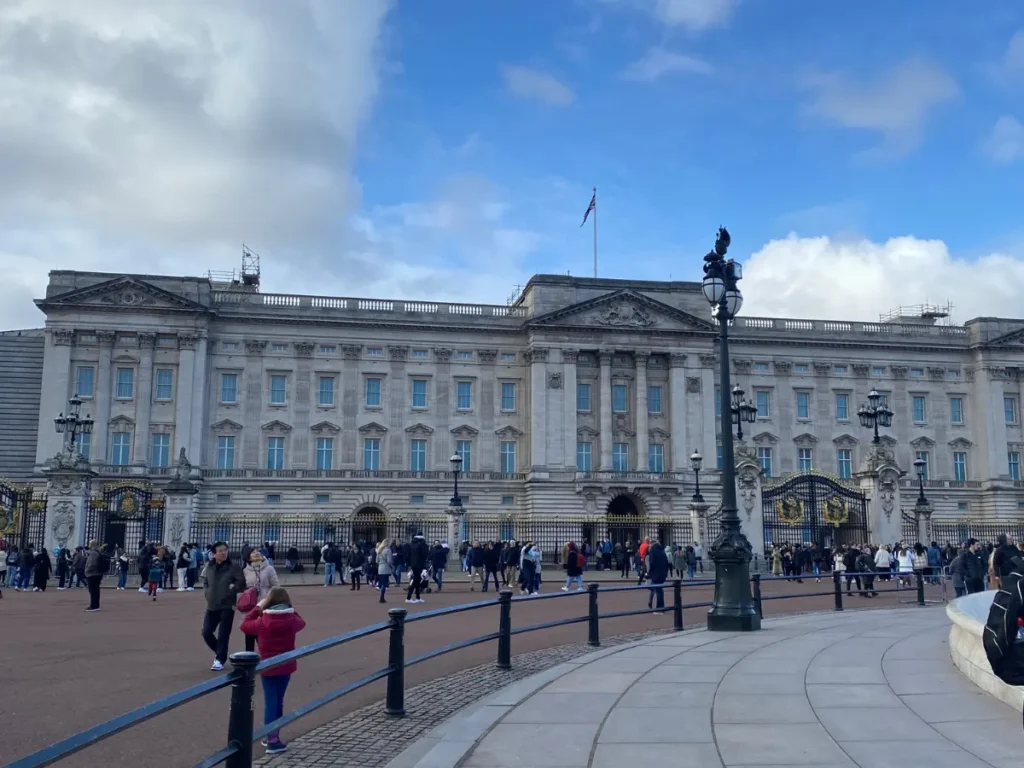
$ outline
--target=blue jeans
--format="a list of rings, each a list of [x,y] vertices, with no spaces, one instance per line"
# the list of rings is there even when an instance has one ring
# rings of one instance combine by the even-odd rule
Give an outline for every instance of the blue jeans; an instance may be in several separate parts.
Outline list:
[[[334,584],[334,579],[336,568],[336,563],[324,562],[324,585],[326,586]]]
[[[283,704],[285,693],[289,684],[291,675],[283,675],[261,676],[264,698],[264,726],[283,716]],[[279,731],[276,730],[267,735],[268,741],[279,741]]]
[[[821,574],[821,566],[820,562],[814,562],[813,565],[813,572],[814,576],[820,578]]]
[[[126,569],[121,569],[118,574],[117,588],[121,589],[125,588],[128,574]]]
[[[401,576],[405,566],[396,566],[393,574],[396,586],[401,585]]]
[[[437,586],[439,590],[443,589],[443,568],[433,568],[433,579]]]
[[[32,568],[23,566],[19,568],[19,577],[18,586],[23,590],[28,589],[29,586]]]
[[[583,590],[583,579],[581,574],[577,576],[567,576],[566,583],[566,589],[568,590],[571,586],[574,581],[576,582],[579,590]]]
[[[19,578],[19,569],[15,564],[8,567],[7,573],[6,584],[7,588],[12,588],[18,584]]]
[[[650,594],[648,603],[648,607],[652,608],[652,603],[656,597],[657,601],[656,606],[658,610],[662,610],[664,607],[664,587],[659,585],[650,587]]]
[[[696,565],[687,565],[687,574],[690,579],[694,579],[696,571]]]

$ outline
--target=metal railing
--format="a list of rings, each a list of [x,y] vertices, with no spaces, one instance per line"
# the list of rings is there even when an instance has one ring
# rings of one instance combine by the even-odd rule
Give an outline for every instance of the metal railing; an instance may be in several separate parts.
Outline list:
[[[497,640],[497,669],[512,670],[511,637],[577,623],[587,623],[587,645],[600,648],[600,621],[667,611],[662,607],[599,613],[599,594],[649,590],[672,588],[672,630],[684,631],[684,609],[711,607],[711,601],[683,603],[682,588],[713,585],[714,580],[674,581],[658,586],[645,585],[604,587],[592,582],[583,590],[514,598],[511,589],[501,590],[497,601],[489,600],[431,610],[409,616],[404,608],[389,609],[388,620],[347,632],[262,661],[257,653],[238,652],[231,655],[232,672],[195,685],[124,714],[7,764],[4,768],[43,768],[137,725],[224,688],[231,687],[226,746],[195,764],[194,768],[210,768],[222,764],[230,768],[252,768],[254,742],[347,695],[377,681],[386,679],[385,713],[395,717],[405,716],[405,669],[452,652]],[[316,699],[257,729],[254,723],[254,696],[257,673],[387,630],[389,636],[387,665]],[[405,625],[494,606],[499,605],[498,631],[456,642],[408,659],[405,654]],[[889,572],[833,572],[833,589],[798,594],[762,595],[761,585],[765,581],[793,581],[793,577],[752,575],[750,580],[755,607],[762,619],[764,601],[834,596],[834,611],[843,611],[843,579],[865,579],[857,584],[860,595],[897,592],[900,588],[878,589],[873,580]],[[512,628],[512,603],[575,598],[586,593],[589,606],[585,615]],[[926,606],[924,575],[916,573],[916,605]]]

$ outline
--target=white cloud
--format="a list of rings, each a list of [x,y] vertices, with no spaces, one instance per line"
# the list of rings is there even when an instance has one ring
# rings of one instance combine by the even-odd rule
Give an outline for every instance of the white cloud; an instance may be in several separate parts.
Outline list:
[[[523,66],[511,65],[502,67],[502,75],[505,86],[510,92],[521,98],[539,101],[550,105],[563,106],[573,103],[575,96],[571,89],[553,76],[542,71]]]
[[[654,81],[666,75],[678,73],[685,73],[703,75],[710,75],[713,71],[712,66],[704,60],[699,58],[677,53],[660,47],[651,48],[641,59],[633,62],[624,69],[621,75],[624,79],[642,81]]]
[[[999,163],[1011,163],[1018,159],[1024,158],[1024,125],[1013,116],[1002,116],[996,122],[982,143],[982,149],[990,158]]]
[[[996,82],[1009,87],[1014,86],[1024,78],[1024,29],[1019,29],[1012,35],[1002,56],[996,61],[991,63],[986,67]]]
[[[957,97],[960,92],[955,80],[938,66],[921,57],[913,57],[896,66],[882,78],[873,82],[857,82],[844,73],[818,73],[806,77],[804,85],[817,94],[807,108],[811,114],[846,128],[874,131],[883,135],[883,145],[875,151],[884,155],[903,155],[915,148],[920,140],[924,123],[933,109]]]
[[[878,243],[863,239],[840,241],[826,237],[804,238],[792,235],[785,239],[771,241],[744,262],[744,315],[873,321],[881,314],[899,305],[953,302],[956,323],[980,316],[1020,317],[1019,285],[1024,284],[1024,260],[1007,254],[993,253],[972,261],[952,255],[943,241],[901,237]]]
[[[713,27],[725,25],[731,18],[740,0],[600,0],[607,5],[617,5],[642,11],[649,14],[662,24],[671,27],[680,27],[694,31],[700,31]]]

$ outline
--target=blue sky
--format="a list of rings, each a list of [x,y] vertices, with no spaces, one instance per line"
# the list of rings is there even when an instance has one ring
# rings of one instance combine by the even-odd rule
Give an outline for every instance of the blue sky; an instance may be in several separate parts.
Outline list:
[[[578,226],[594,186],[598,186],[600,275],[642,279],[694,279],[719,224],[731,228],[734,255],[746,263],[746,313],[871,319],[894,304],[952,300],[958,322],[982,314],[1015,315],[1024,278],[1024,229],[1019,220],[1024,152],[1024,4],[1003,0],[969,4],[952,0],[828,3],[806,0],[358,0],[250,0],[190,0],[156,5],[124,0],[96,0],[87,7],[55,0],[9,0],[0,9],[0,103],[14,105],[0,117],[0,266],[10,278],[0,288],[0,326],[38,324],[30,299],[43,293],[47,269],[64,268],[192,274],[236,267],[242,240],[263,254],[264,291],[501,302],[534,272],[591,273],[591,229]]]

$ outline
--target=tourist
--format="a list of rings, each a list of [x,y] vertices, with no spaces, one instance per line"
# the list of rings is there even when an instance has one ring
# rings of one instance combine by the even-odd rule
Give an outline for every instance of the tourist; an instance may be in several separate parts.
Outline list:
[[[849,597],[851,593],[851,586],[852,582],[856,582],[858,592],[861,592],[862,588],[861,578],[858,572],[857,562],[861,552],[856,546],[852,545],[845,549],[843,556],[843,561],[846,583],[846,592]]]
[[[228,545],[221,540],[213,545],[213,559],[204,567],[203,575],[206,606],[202,630],[202,636],[206,644],[216,654],[210,670],[222,671],[227,658],[235,604],[239,593],[245,586],[245,577],[240,567],[229,559]]]
[[[379,543],[376,550],[377,562],[377,586],[380,592],[379,603],[386,603],[385,597],[392,573],[394,560],[393,550],[386,539]]]
[[[116,547],[115,566],[117,572],[118,578],[116,589],[119,591],[125,591],[127,579],[130,566],[130,560],[126,551],[121,546]]]
[[[879,547],[875,554],[875,566],[877,571],[881,574],[879,578],[884,581],[889,581],[892,567],[892,553],[889,545]]]
[[[1021,553],[1014,541],[1006,533],[1002,533],[997,536],[997,545],[994,550],[992,557],[992,563],[994,575],[1000,582],[1008,576],[1014,571],[1014,567],[1013,558],[1019,557]]]
[[[268,560],[264,558],[260,550],[252,549],[249,554],[249,563],[243,568],[243,575],[245,579],[245,591],[255,590],[255,599],[249,605],[250,609],[256,603],[266,597],[274,587],[280,586],[280,581],[275,569]],[[255,651],[256,638],[254,634],[245,633],[245,651]],[[241,602],[238,606],[241,610]]]
[[[16,545],[12,545],[6,553],[5,561],[6,569],[6,587],[11,588],[19,587],[19,549]]]
[[[838,573],[838,580],[841,588],[841,582],[843,573],[846,571],[846,566],[844,560],[844,548],[841,546],[836,546],[833,556],[832,570],[834,575]]]
[[[566,565],[566,582],[561,591],[568,592],[572,583],[575,581],[577,585],[577,590],[583,590],[583,578],[582,578],[584,558],[582,554],[577,550],[575,543],[569,542],[567,546]]]
[[[648,609],[654,608],[655,615],[661,615],[664,610],[664,585],[667,577],[668,563],[663,547],[658,541],[651,543],[645,541],[649,546],[645,549],[646,555],[644,569],[648,576],[648,583],[651,587],[648,602]],[[656,608],[653,604],[656,597]]]
[[[46,548],[44,546],[33,559],[34,581],[34,587],[33,591],[40,591],[45,592],[48,580],[52,571],[52,563]]]
[[[167,547],[161,547],[160,549],[163,553],[164,579],[163,587],[170,589],[174,587],[175,558],[171,549]],[[157,591],[163,591],[162,589]]]
[[[532,595],[538,595],[542,581],[542,551],[538,543],[533,543],[530,548],[528,555],[528,559],[533,565],[533,571],[531,577],[531,584],[529,592]]]
[[[478,577],[483,578],[485,561],[484,552],[478,540],[474,540],[470,549],[467,555],[467,561],[469,565],[470,577],[470,590],[475,591],[474,584]]]
[[[364,542],[360,541],[358,545],[353,547],[348,557],[348,566],[350,573],[351,584],[350,591],[357,591],[361,589],[361,579],[364,566],[366,561],[366,557],[363,551]]]
[[[155,603],[158,593],[162,591],[161,585],[163,581],[164,565],[163,550],[162,548],[155,553],[150,561],[147,571],[147,593]]]
[[[812,543],[811,546],[810,556],[812,571],[816,579],[816,583],[820,583],[821,581],[822,564],[824,557],[822,550],[816,543]]]
[[[58,580],[58,591],[64,591],[68,578],[70,567],[70,563],[67,556],[67,547],[59,548],[54,551],[55,563],[55,570]]]
[[[439,593],[443,588],[443,576],[448,556],[448,551],[439,540],[435,540],[430,552],[430,562],[433,580],[436,585]]]
[[[409,562],[410,547],[408,543],[404,542],[400,544],[393,538],[390,544],[393,560],[393,574],[396,587],[401,584],[402,575]]]
[[[202,561],[202,552],[195,542],[190,545],[190,556],[186,576],[186,591],[193,591],[196,583],[200,565]]]
[[[910,586],[910,575],[913,571],[914,567],[913,557],[905,546],[901,546],[897,555],[899,580],[899,586]]]
[[[187,584],[187,574],[191,558],[191,551],[188,543],[182,543],[177,556],[176,566],[178,581],[177,591],[185,591]]]
[[[73,575],[73,586],[80,588],[85,584],[85,569],[87,561],[87,551],[82,547],[77,547],[71,563],[71,571]]]
[[[878,592],[874,590],[874,574],[875,568],[874,554],[871,550],[870,546],[865,545],[858,556],[855,563],[856,571],[863,573],[863,590],[859,593],[865,597],[873,597],[878,596]]]
[[[28,591],[31,578],[36,559],[36,555],[34,551],[34,545],[30,542],[25,548],[21,550],[19,562],[19,576],[16,591]]]
[[[483,552],[484,558],[484,578],[482,590],[484,592],[488,591],[488,585],[493,576],[494,589],[498,592],[499,588],[498,573],[500,565],[501,553],[501,543],[492,541],[487,543],[486,547]]]
[[[256,606],[241,623],[242,631],[257,638],[261,661],[265,660],[296,650],[296,635],[305,628],[306,623],[292,606],[289,594],[283,587],[278,586],[273,588],[267,596],[259,601]],[[264,726],[283,717],[283,702],[291,676],[297,669],[297,662],[293,660],[266,669],[260,674],[264,697]],[[279,729],[268,733],[265,745],[267,754],[281,754],[288,747],[280,738]]]
[[[697,561],[698,569],[702,575],[704,572],[703,562],[704,558],[704,549],[699,542],[695,541],[693,545],[695,557]]]
[[[407,592],[406,603],[423,603],[424,601],[421,596],[422,589],[425,585],[425,574],[428,557],[428,549],[423,534],[420,532],[416,533],[410,546],[409,555],[410,581]]]
[[[520,555],[520,548],[515,540],[510,540],[507,545],[502,551],[503,581],[505,587],[510,587],[516,580],[516,576]]]
[[[84,571],[87,582],[89,594],[89,605],[85,610],[89,612],[100,611],[100,585],[103,577],[110,569],[110,560],[106,553],[106,545],[101,546],[99,542],[94,540],[89,542],[89,551]]]
[[[981,545],[975,538],[969,538],[966,543],[966,549],[962,555],[966,586],[968,594],[984,591],[985,587],[984,583],[986,572],[986,564],[981,551]]]
[[[950,563],[950,571],[956,598],[967,595],[967,578],[964,554],[966,550],[957,554]]]
[[[333,542],[326,543],[321,551],[320,560],[323,564],[324,569],[323,578],[323,587],[331,587],[334,583],[338,560],[340,559],[340,553],[338,553]]]
[[[144,539],[138,542],[137,556],[136,560],[138,567],[140,578],[140,586],[138,591],[141,593],[146,593],[149,580],[148,573],[155,551],[152,551],[149,544]]]

